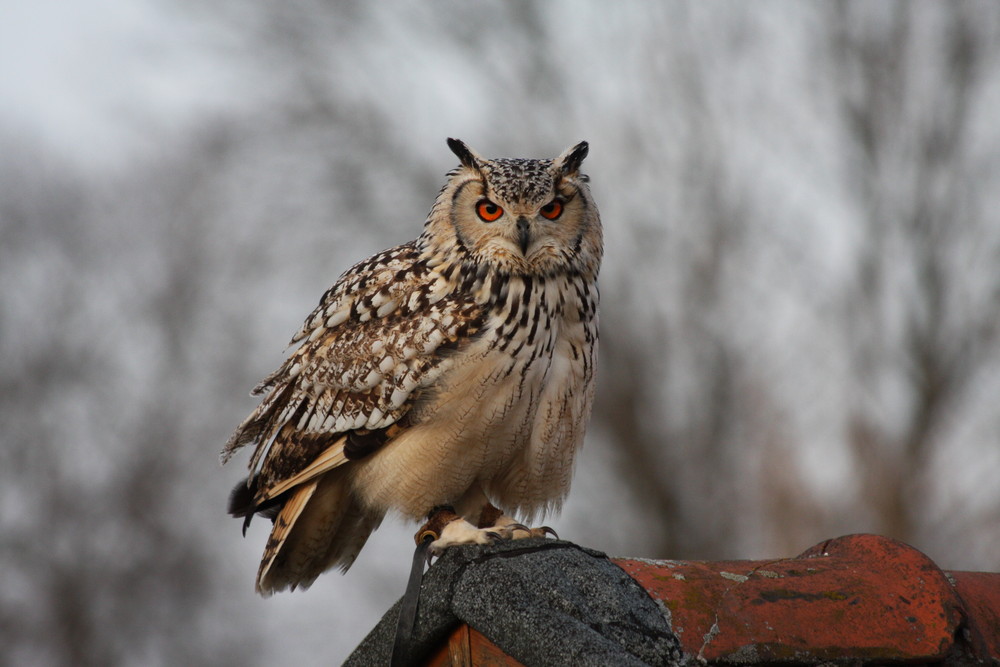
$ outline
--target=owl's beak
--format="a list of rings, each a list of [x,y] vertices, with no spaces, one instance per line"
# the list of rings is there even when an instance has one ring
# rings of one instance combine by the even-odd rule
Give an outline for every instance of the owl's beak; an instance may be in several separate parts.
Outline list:
[[[520,216],[517,221],[518,239],[518,243],[522,251],[522,254],[526,255],[531,240],[530,236],[529,223],[528,219],[524,216]]]

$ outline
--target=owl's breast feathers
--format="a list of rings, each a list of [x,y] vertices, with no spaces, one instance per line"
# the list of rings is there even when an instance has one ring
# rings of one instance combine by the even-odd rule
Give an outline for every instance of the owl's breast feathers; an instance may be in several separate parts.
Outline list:
[[[506,397],[509,406],[519,402],[521,391],[531,392],[531,409],[570,419],[572,433],[540,435],[579,442],[590,410],[597,339],[597,277],[568,274],[541,277],[511,276],[465,261],[446,260],[432,251],[422,249],[418,240],[384,251],[350,268],[325,295],[291,342],[300,347],[253,391],[267,394],[260,405],[237,429],[223,450],[223,461],[244,445],[255,444],[247,503],[258,511],[286,491],[348,461],[365,459],[405,432],[435,419],[441,396],[459,376],[482,385],[518,375],[520,381],[503,385],[518,395]],[[518,447],[531,447],[535,415],[522,411],[511,414],[524,423],[513,426],[510,458]]]

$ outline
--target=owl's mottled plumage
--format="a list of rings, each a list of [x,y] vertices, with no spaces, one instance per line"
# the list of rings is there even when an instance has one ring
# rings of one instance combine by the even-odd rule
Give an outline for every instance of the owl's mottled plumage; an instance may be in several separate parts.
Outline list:
[[[248,522],[255,512],[275,519],[256,584],[261,593],[307,585],[333,565],[346,570],[389,509],[420,520],[437,507],[450,506],[471,524],[458,541],[481,541],[481,528],[514,524],[492,506],[528,517],[558,507],[568,491],[574,455],[581,444],[593,397],[597,342],[597,277],[602,255],[600,218],[580,169],[588,147],[583,141],[554,160],[484,159],[458,140],[448,141],[461,162],[437,197],[419,238],[361,261],[342,275],[291,341],[299,348],[254,390],[265,396],[259,407],[239,426],[222,453],[225,461],[241,446],[255,444],[250,477],[233,492],[230,511]]]

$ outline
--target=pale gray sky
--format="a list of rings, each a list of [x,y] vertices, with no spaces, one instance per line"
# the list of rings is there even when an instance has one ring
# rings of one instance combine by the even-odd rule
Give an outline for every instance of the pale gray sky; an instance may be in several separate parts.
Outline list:
[[[115,166],[136,151],[154,149],[156,142],[184,130],[192,121],[221,110],[232,112],[259,102],[260,86],[254,86],[239,60],[225,56],[234,36],[219,28],[219,24],[193,20],[194,11],[171,10],[170,4],[153,0],[83,0],[79,2],[1,0],[0,17],[0,124],[13,132],[36,138],[82,165]]]

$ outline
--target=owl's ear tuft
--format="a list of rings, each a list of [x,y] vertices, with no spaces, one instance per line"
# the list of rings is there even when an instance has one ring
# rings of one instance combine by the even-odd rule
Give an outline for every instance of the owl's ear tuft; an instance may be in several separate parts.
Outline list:
[[[578,174],[583,160],[587,157],[589,150],[589,145],[587,141],[582,141],[568,149],[555,160],[555,165],[564,177]]]
[[[480,157],[468,146],[461,140],[453,138],[448,138],[447,143],[452,152],[458,157],[462,165],[476,170],[480,170]]]

